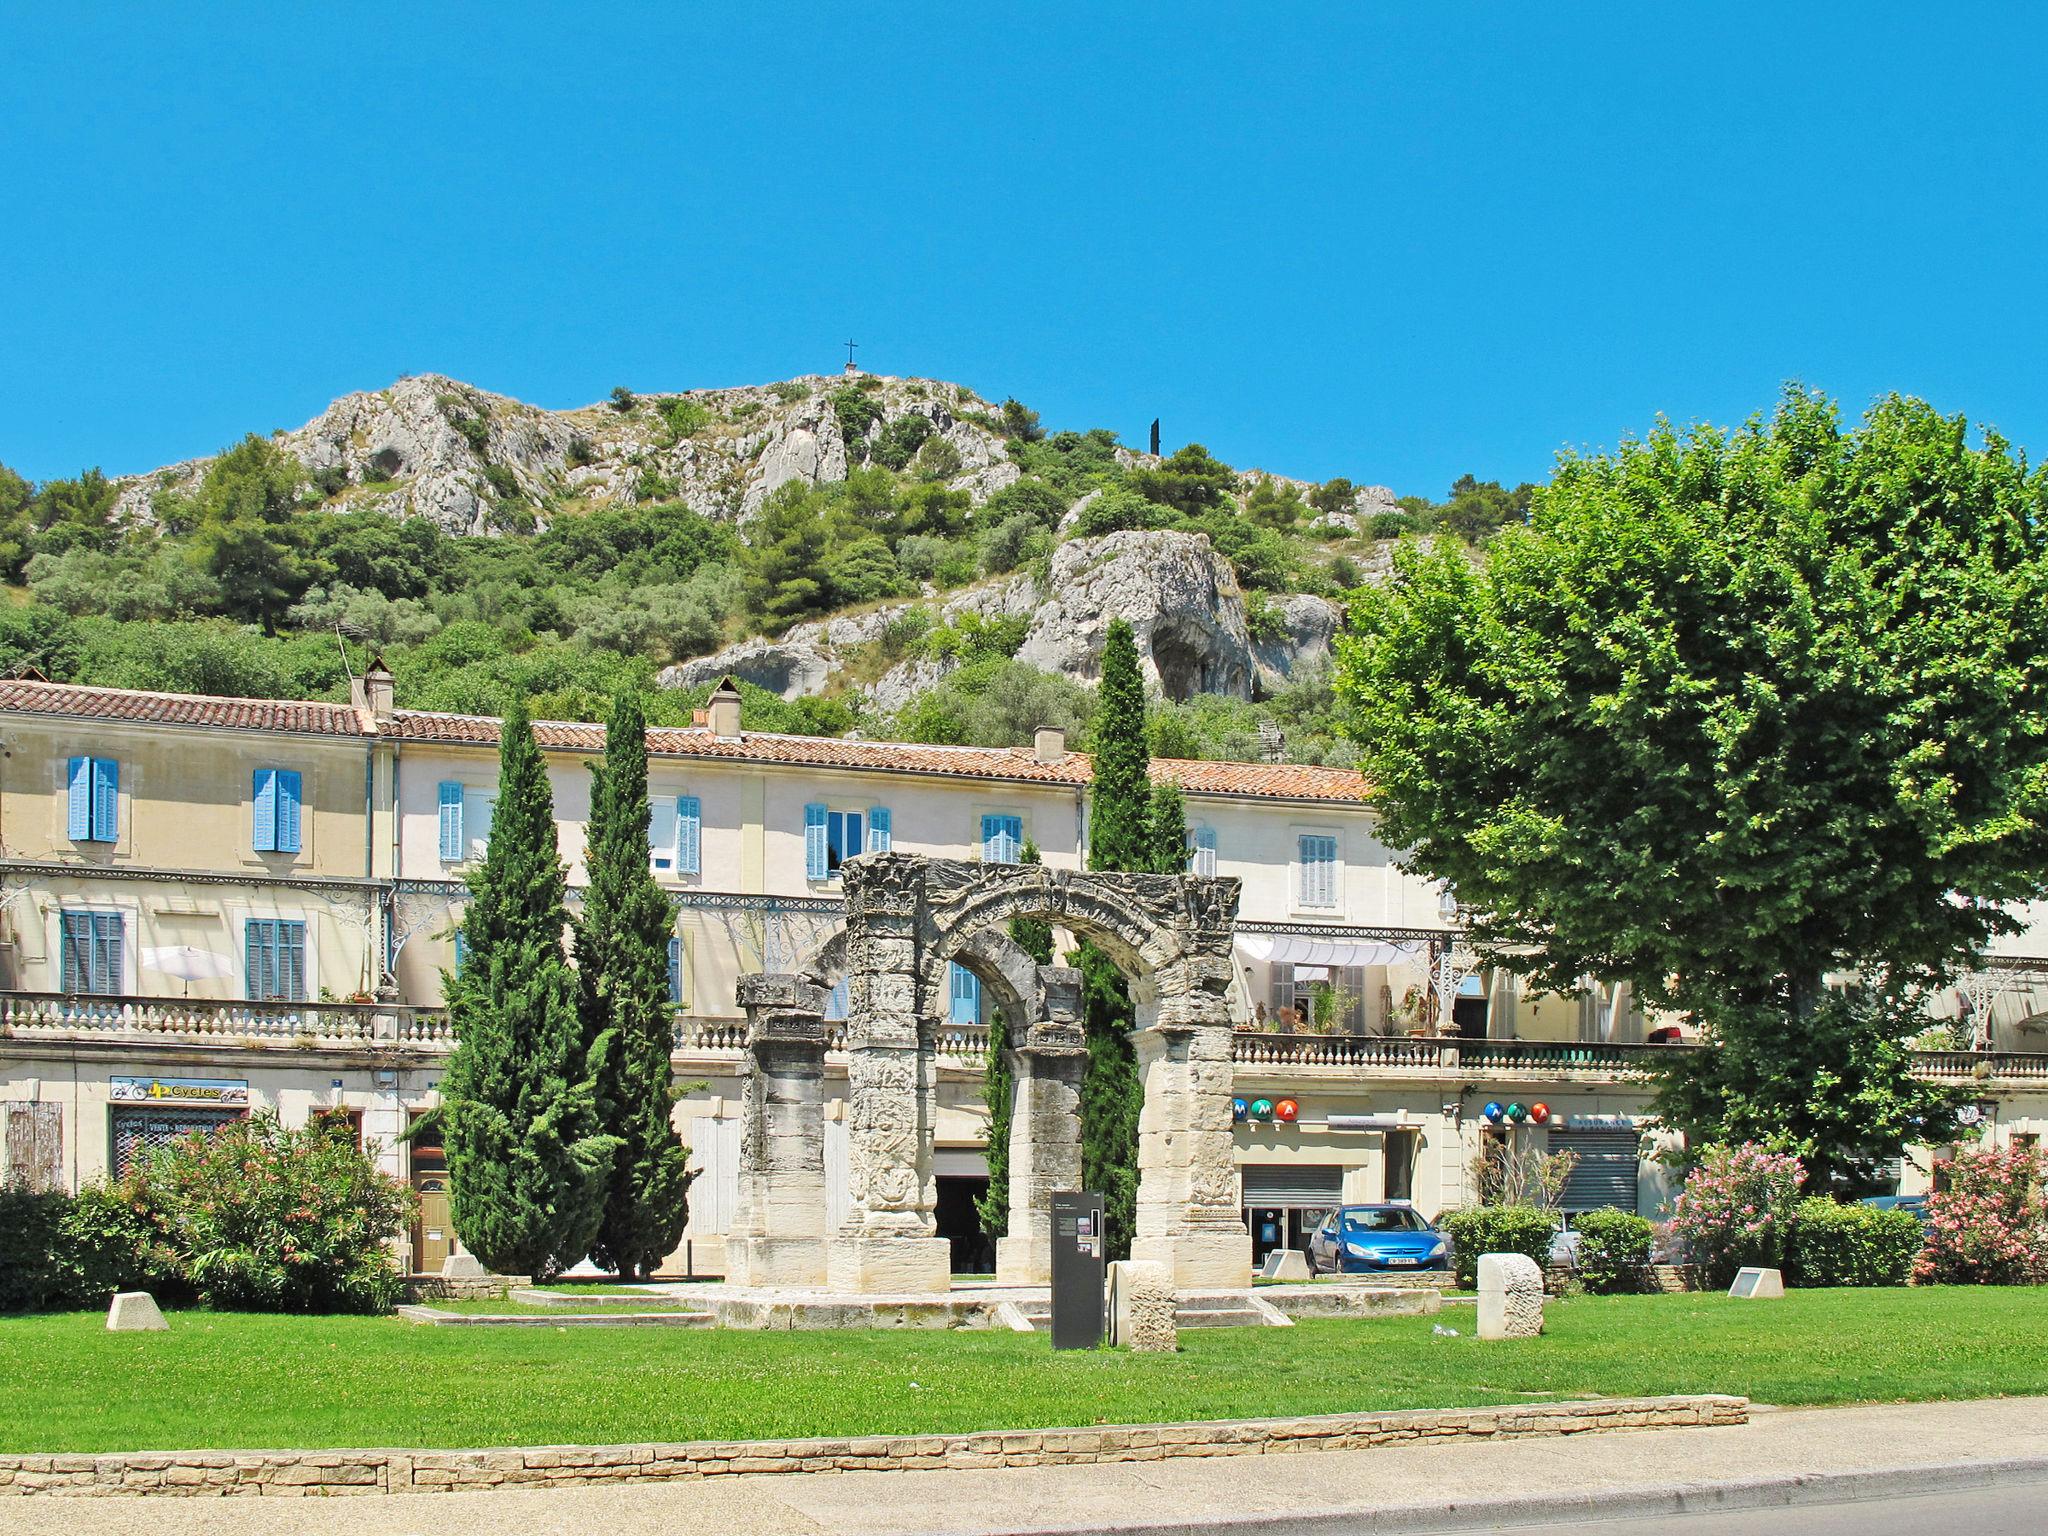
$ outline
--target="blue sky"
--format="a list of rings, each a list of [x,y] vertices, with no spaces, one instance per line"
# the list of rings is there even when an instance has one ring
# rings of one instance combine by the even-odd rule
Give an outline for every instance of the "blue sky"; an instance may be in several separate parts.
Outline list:
[[[717,386],[836,369],[849,335],[876,372],[935,375],[1026,400],[1054,427],[1112,426],[1137,443],[1156,414],[1168,445],[1197,439],[1231,462],[1439,495],[1455,474],[1540,479],[1560,445],[1604,445],[1660,414],[1728,422],[1766,405],[1794,375],[1858,407],[1889,388],[1918,393],[2048,451],[2043,265],[2047,23],[2037,7],[1896,5],[1618,6],[646,6],[51,7],[1,0],[0,458],[31,477],[142,470],[309,418],[336,395],[435,370],[551,407],[592,402],[620,382],[642,391]]]

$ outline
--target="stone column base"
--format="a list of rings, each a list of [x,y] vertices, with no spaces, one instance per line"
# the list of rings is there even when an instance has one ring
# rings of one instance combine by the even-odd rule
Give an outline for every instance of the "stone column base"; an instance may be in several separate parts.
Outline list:
[[[729,1284],[752,1286],[825,1286],[827,1279],[826,1244],[822,1237],[727,1236],[724,1280]]]
[[[1049,1286],[1051,1277],[1051,1247],[1049,1238],[1027,1235],[1006,1235],[996,1240],[996,1277],[998,1284],[1009,1286]]]
[[[1240,1224],[1236,1229],[1199,1229],[1161,1237],[1138,1237],[1132,1243],[1132,1259],[1163,1264],[1171,1274],[1175,1290],[1248,1288],[1252,1280],[1250,1236]]]
[[[827,1260],[827,1281],[833,1290],[864,1294],[908,1292],[919,1293],[945,1293],[951,1289],[950,1243],[946,1239],[879,1235],[835,1237],[830,1242]]]

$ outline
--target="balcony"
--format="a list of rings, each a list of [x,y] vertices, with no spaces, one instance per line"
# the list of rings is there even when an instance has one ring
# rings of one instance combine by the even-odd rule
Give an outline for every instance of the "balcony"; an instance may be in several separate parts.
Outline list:
[[[357,1003],[268,1003],[195,999],[0,992],[0,1039],[393,1052],[432,1058],[452,1047],[452,1028],[445,1009]],[[1696,1051],[1700,1046],[1240,1031],[1232,1039],[1232,1062],[1246,1075],[1522,1081],[1560,1079],[1597,1083],[1629,1079],[1676,1052]],[[2048,1084],[2048,1054],[1943,1050],[1917,1052],[1920,1074],[1939,1082],[1990,1087]],[[673,1049],[688,1062],[735,1063],[745,1044],[745,1021],[676,1013]],[[987,1026],[944,1023],[936,1030],[936,1055],[942,1067],[979,1072],[989,1047]],[[827,1058],[844,1060],[847,1024],[841,1019],[826,1024]]]

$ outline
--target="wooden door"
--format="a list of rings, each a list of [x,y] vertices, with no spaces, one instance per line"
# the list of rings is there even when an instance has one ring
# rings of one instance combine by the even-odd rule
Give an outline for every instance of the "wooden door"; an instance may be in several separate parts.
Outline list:
[[[445,1171],[417,1173],[414,1184],[420,1198],[419,1215],[413,1234],[414,1269],[417,1274],[438,1274],[453,1248],[454,1238]]]

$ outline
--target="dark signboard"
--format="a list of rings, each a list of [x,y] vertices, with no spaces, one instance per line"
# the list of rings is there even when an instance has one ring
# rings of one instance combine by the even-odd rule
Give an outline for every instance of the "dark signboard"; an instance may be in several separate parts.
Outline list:
[[[1052,1207],[1051,1296],[1051,1333],[1053,1349],[1098,1348],[1103,1335],[1106,1258],[1103,1197],[1097,1193],[1054,1193]]]

